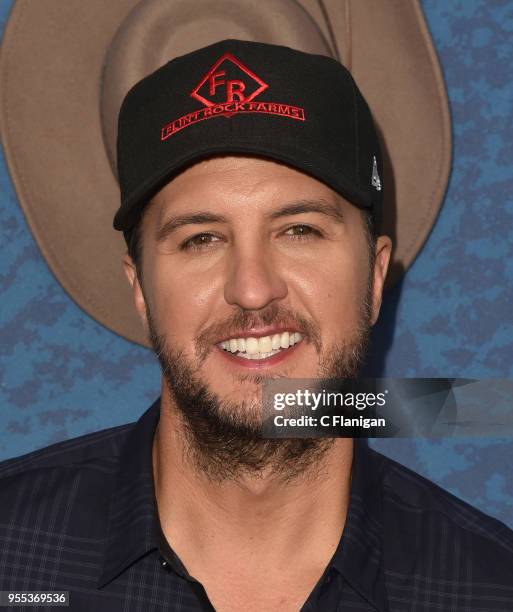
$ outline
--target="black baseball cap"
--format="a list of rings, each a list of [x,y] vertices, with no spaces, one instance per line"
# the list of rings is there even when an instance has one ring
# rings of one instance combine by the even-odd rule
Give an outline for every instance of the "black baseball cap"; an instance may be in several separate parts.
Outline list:
[[[231,39],[218,42],[172,60],[136,84],[127,94],[120,109],[118,125],[117,156],[118,177],[121,191],[121,205],[114,218],[114,228],[127,232],[136,225],[147,202],[178,173],[194,162],[215,154],[244,154],[262,156],[285,163],[320,180],[357,207],[368,209],[379,219],[383,200],[382,159],[378,138],[370,110],[348,70],[339,62],[329,57],[302,52],[283,46]]]

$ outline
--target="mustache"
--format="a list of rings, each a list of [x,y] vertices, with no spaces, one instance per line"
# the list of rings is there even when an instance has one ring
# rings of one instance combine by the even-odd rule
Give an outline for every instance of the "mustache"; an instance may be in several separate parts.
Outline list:
[[[217,339],[221,337],[232,336],[241,330],[270,325],[282,326],[294,326],[300,329],[307,342],[311,342],[320,353],[322,349],[321,335],[319,327],[314,321],[310,320],[289,308],[275,302],[270,304],[264,309],[257,311],[237,310],[228,320],[211,325],[200,334],[196,341],[196,356],[201,363],[212,350]]]

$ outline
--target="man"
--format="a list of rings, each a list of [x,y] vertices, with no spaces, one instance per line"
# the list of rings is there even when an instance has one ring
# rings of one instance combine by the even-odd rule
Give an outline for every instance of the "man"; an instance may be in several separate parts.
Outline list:
[[[513,533],[506,527],[400,465],[350,438],[263,439],[261,383],[270,378],[355,378],[362,361],[370,328],[378,317],[392,245],[389,238],[377,232],[383,193],[381,152],[370,112],[350,74],[337,61],[273,45],[226,40],[173,60],[136,85],[125,98],[119,118],[118,167],[122,201],[113,223],[127,238],[128,252],[123,262],[136,309],[162,366],[161,398],[135,423],[77,438],[5,463],[0,468],[2,541],[0,582],[3,591],[68,591],[73,610],[387,610],[513,610]],[[191,107],[191,96],[203,102],[203,108]]]

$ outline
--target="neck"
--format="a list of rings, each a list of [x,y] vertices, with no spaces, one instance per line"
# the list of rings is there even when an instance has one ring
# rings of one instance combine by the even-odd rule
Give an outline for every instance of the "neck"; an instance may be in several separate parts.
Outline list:
[[[210,564],[221,563],[237,558],[269,568],[303,559],[325,566],[335,551],[341,536],[347,512],[353,448],[352,439],[333,439],[325,451],[301,473],[286,481],[278,477],[272,469],[265,469],[253,474],[246,472],[235,479],[213,482],[192,462],[184,444],[185,437],[182,423],[168,394],[162,393],[161,413],[153,447],[153,464],[158,511],[162,528],[167,540],[189,570],[194,567],[200,572]]]

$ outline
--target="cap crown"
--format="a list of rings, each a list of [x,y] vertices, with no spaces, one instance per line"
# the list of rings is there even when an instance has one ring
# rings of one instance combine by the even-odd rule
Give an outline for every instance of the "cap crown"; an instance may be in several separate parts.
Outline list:
[[[118,173],[121,190],[121,206],[115,217],[114,228],[127,231],[136,223],[147,201],[178,172],[194,161],[216,153],[241,153],[259,155],[284,162],[322,181],[355,205],[376,211],[382,204],[382,162],[378,139],[370,111],[348,70],[334,59],[295,50],[283,46],[228,39],[174,59],[135,85],[126,96],[119,114],[117,150]]]

